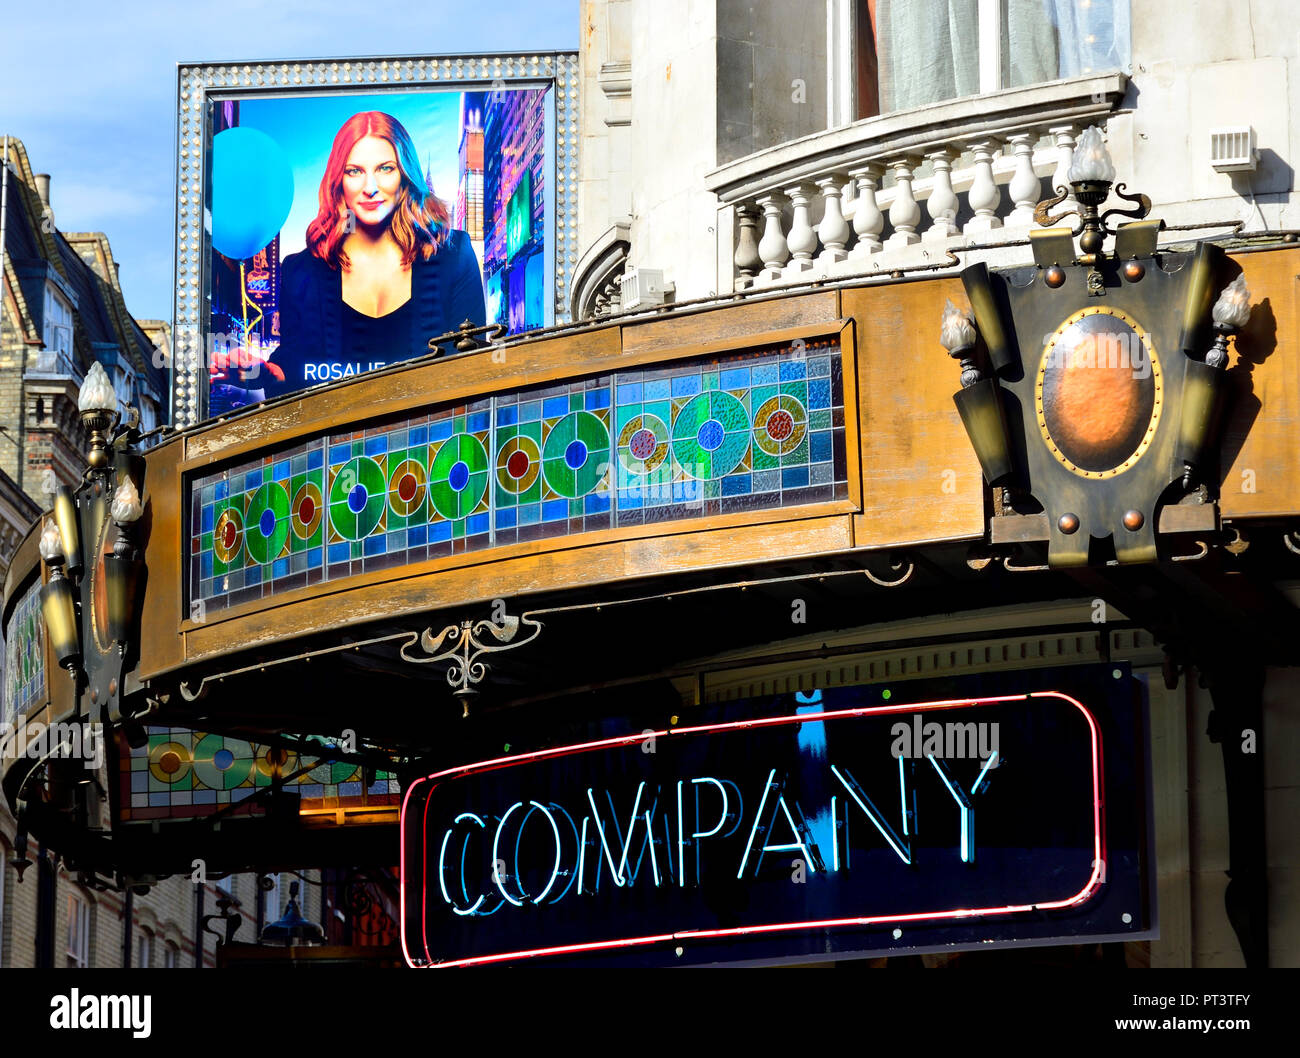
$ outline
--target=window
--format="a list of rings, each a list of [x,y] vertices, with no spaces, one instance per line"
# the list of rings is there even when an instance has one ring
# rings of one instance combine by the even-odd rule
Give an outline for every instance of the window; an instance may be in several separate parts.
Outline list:
[[[163,967],[170,969],[177,968],[178,960],[178,948],[172,943],[168,941],[165,945],[163,955]]]
[[[71,305],[48,283],[46,287],[43,342],[46,348],[56,357],[70,362],[72,351],[72,337],[73,323]]]
[[[85,967],[89,965],[90,951],[90,909],[86,901],[80,894],[74,893],[68,895],[67,906],[67,967]]]
[[[982,93],[1125,68],[1130,58],[1129,0],[856,0],[855,50],[856,116],[862,118]]]
[[[140,968],[151,968],[152,942],[152,935],[143,929],[137,939],[136,960],[135,965]]]

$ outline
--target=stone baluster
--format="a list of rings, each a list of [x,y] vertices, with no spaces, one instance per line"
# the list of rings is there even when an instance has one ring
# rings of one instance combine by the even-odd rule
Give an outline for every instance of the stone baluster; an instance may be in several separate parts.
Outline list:
[[[876,199],[876,191],[885,167],[879,164],[873,163],[851,171],[850,175],[856,183],[855,208],[853,220],[853,229],[856,236],[856,245],[849,255],[850,259],[861,260],[881,250],[882,244],[880,236],[884,225],[884,218]]]
[[[1052,127],[1048,130],[1054,136],[1058,154],[1058,162],[1052,178],[1052,185],[1048,195],[1053,198],[1059,193],[1057,189],[1062,188],[1070,192],[1065,201],[1059,208],[1064,209],[1076,208],[1077,204],[1068,181],[1068,174],[1071,164],[1075,144],[1076,128],[1071,125]]]
[[[733,258],[738,278],[735,286],[741,290],[750,286],[764,264],[759,250],[758,221],[759,212],[751,206],[739,206],[735,212],[739,229],[737,247]]]
[[[843,173],[833,173],[815,180],[821,190],[824,206],[823,219],[816,230],[824,249],[816,260],[822,268],[842,261],[847,257],[846,246],[852,232],[842,212],[841,196],[845,179]]]
[[[811,224],[811,200],[816,188],[812,183],[800,183],[784,191],[792,203],[793,213],[791,228],[786,239],[791,259],[786,269],[786,273],[798,273],[810,270],[814,267],[813,256],[817,248],[817,234]]]
[[[968,193],[968,201],[975,215],[965,224],[964,233],[968,235],[986,233],[1002,226],[1002,222],[996,215],[996,210],[1001,198],[1001,193],[994,178],[992,164],[997,148],[997,141],[991,139],[969,144],[974,156],[974,181]]]
[[[955,221],[959,206],[959,201],[953,189],[951,179],[951,167],[957,153],[946,148],[928,155],[933,167],[933,189],[927,201],[927,210],[931,218],[931,224],[923,236],[923,242],[943,244],[949,238],[961,233]]]
[[[896,195],[889,212],[889,218],[894,231],[884,245],[889,249],[902,248],[919,242],[920,237],[915,230],[922,219],[922,212],[913,195],[912,185],[913,173],[920,161],[919,156],[908,155],[891,162],[896,182]]]
[[[1015,171],[1008,187],[1009,195],[1015,207],[1007,219],[1008,226],[1030,226],[1033,222],[1034,209],[1041,196],[1041,181],[1034,172],[1032,158],[1035,135],[1026,133],[1009,136],[1009,142],[1013,145],[1016,163]]]
[[[790,256],[786,238],[782,230],[781,210],[784,199],[779,193],[770,193],[757,199],[757,206],[763,210],[765,221],[764,231],[758,248],[763,267],[760,275],[762,279],[775,280],[781,278],[783,269]]]

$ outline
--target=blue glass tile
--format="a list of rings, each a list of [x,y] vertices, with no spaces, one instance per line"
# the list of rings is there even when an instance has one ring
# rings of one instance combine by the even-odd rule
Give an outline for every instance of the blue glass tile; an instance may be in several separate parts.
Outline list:
[[[221,500],[228,499],[229,495],[229,483],[224,480],[215,483],[214,500]]]
[[[192,794],[193,804],[197,805],[204,804],[213,804],[217,803],[217,795],[215,790],[205,790],[195,789]]]
[[[271,568],[271,579],[287,576],[290,571],[289,566],[289,560],[286,558],[280,558],[273,562]]]
[[[675,376],[671,380],[671,393],[673,397],[690,396],[700,394],[702,387],[701,377],[697,374]]]
[[[241,569],[230,573],[221,579],[221,591],[235,592],[244,586],[244,571]]]
[[[289,556],[288,560],[291,572],[296,573],[300,573],[306,570],[307,566],[307,557],[305,552],[297,552]]]
[[[141,793],[148,791],[148,780],[150,773],[147,771],[140,771],[131,773],[131,791]]]
[[[808,358],[807,365],[808,377],[828,377],[830,373],[830,358],[822,356]]]
[[[567,500],[562,499],[548,501],[542,504],[541,521],[551,521],[567,519],[569,513]]]
[[[810,467],[810,484],[815,485],[832,483],[834,478],[833,468],[833,464],[829,462],[818,463]]]
[[[774,362],[755,366],[751,369],[752,383],[756,386],[766,384],[776,383],[779,379],[778,365]]]
[[[753,481],[752,488],[755,493],[775,491],[780,488],[780,472],[775,470],[755,472],[752,476]]]
[[[473,535],[477,535],[488,532],[490,528],[490,512],[485,511],[478,514],[473,515],[467,518],[465,522],[465,534],[468,536]]]
[[[361,783],[357,782],[339,783],[338,792],[340,797],[359,797],[363,792],[363,787]]]
[[[452,536],[453,527],[451,522],[447,521],[440,521],[429,526],[428,530],[430,543],[444,542],[450,540]]]
[[[324,792],[324,788],[323,784],[305,783],[298,784],[298,792],[300,797],[317,798],[325,796]]]
[[[211,506],[206,506],[202,509],[201,516],[201,532],[209,532],[213,531],[214,519],[214,508]]]
[[[628,489],[620,489],[618,493],[618,507],[622,510],[626,510],[637,509],[641,507],[643,502],[642,489],[639,487]]]
[[[832,459],[832,434],[828,431],[819,431],[810,435],[810,454],[809,458],[811,462],[822,462]]]
[[[330,564],[349,561],[351,555],[350,546],[349,542],[345,542],[331,543],[328,547],[328,556]]]
[[[330,462],[331,466],[344,463],[351,459],[351,445],[347,443],[330,446]]]
[[[569,411],[569,400],[567,396],[549,398],[544,401],[542,407],[542,414],[544,418],[551,418],[563,416]]]
[[[409,528],[407,531],[407,548],[422,547],[427,543],[427,526],[422,525]]]
[[[244,490],[249,491],[259,488],[262,483],[263,475],[261,468],[245,473],[244,480]]]
[[[429,439],[430,443],[443,441],[450,437],[454,431],[454,419],[447,418],[429,425]]]
[[[159,793],[149,793],[149,807],[169,807],[171,803],[169,791]]]
[[[213,567],[214,559],[213,555],[210,551],[201,553],[200,558],[200,574],[203,579],[210,579],[213,575]]]
[[[406,550],[407,545],[407,531],[403,529],[392,532],[386,533],[386,551],[390,553]]]
[[[388,439],[391,451],[397,453],[408,445],[407,435],[408,431],[405,429],[398,429],[388,432]]]
[[[307,453],[307,466],[308,470],[316,470],[321,468],[323,464],[323,448],[317,447]]]
[[[693,478],[673,483],[671,493],[673,502],[688,502],[698,500],[701,496],[701,483]]]
[[[207,484],[197,490],[201,504],[206,504],[211,503],[214,497],[214,492],[215,486],[212,484]]]
[[[827,408],[831,406],[831,399],[830,382],[828,378],[810,380],[808,392],[809,396],[809,406],[814,409]]]
[[[511,528],[515,526],[517,521],[517,513],[515,508],[504,508],[496,511],[496,524],[497,528]]]
[[[307,553],[309,568],[319,568],[322,563],[322,547],[311,548]]]
[[[251,795],[256,791],[252,788],[244,787],[246,788],[236,788],[229,791],[230,800],[233,802],[241,801]]]
[[[722,370],[720,377],[720,387],[725,390],[737,390],[750,388],[749,377],[750,373],[748,367]]]
[[[510,405],[512,406],[498,407],[497,412],[497,425],[502,426],[513,425],[517,423],[518,419],[518,406]]]
[[[780,363],[780,381],[786,381],[803,380],[806,376],[806,364],[803,359],[797,360],[785,360]]]
[[[648,401],[668,399],[672,395],[671,380],[667,379],[659,379],[652,381],[647,381],[644,386],[644,399]]]
[[[610,507],[609,498],[607,493],[597,493],[586,496],[584,500],[584,513],[588,515],[607,512]]]
[[[521,526],[539,523],[541,512],[540,504],[533,503],[531,504],[521,505],[518,509],[518,519]]]
[[[519,422],[529,422],[538,421],[541,417],[541,401],[530,401],[519,406]]]
[[[386,540],[384,534],[370,535],[363,542],[363,554],[367,557],[386,553]]]
[[[610,407],[610,391],[606,386],[598,389],[587,392],[585,396],[585,406],[586,410],[593,411]]]
[[[781,472],[781,483],[782,489],[789,489],[803,487],[808,485],[808,467],[787,468]]]
[[[244,586],[262,583],[264,567],[257,565],[248,566],[244,571]],[[232,588],[234,587],[232,582]]]
[[[408,445],[412,447],[428,443],[428,426],[420,426],[409,429]]]
[[[290,461],[291,467],[292,474],[300,474],[305,472],[306,468],[306,457],[303,453],[292,457]]]
[[[731,496],[748,494],[752,489],[751,476],[747,474],[741,475],[732,475],[722,479],[722,496]]]
[[[490,428],[490,418],[488,412],[477,412],[467,415],[466,426],[467,431],[472,432],[485,431]]]
[[[629,404],[633,404],[641,402],[643,398],[642,396],[643,388],[641,383],[630,383],[618,386],[617,401],[620,406]]]
[[[383,454],[388,451],[388,436],[380,436],[366,439],[364,446],[364,451],[366,455],[371,456]]]
[[[272,471],[272,479],[276,481],[283,481],[289,478],[291,471],[290,460],[284,460],[274,463]]]

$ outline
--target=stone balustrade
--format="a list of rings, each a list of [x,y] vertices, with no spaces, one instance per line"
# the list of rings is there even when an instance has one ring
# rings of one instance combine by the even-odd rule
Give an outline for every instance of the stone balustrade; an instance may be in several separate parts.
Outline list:
[[[936,262],[949,247],[1020,242],[1031,228],[1035,204],[1064,184],[1076,138],[1086,125],[1100,124],[1123,96],[1125,80],[1121,73],[994,93],[858,122],[740,159],[709,174],[706,185],[719,196],[721,232],[732,232],[732,274],[719,274],[719,290],[763,287]]]

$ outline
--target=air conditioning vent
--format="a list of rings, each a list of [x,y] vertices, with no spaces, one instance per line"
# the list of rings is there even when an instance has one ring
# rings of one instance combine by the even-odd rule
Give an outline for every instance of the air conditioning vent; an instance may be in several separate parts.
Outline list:
[[[638,268],[627,268],[620,279],[620,295],[621,307],[623,311],[664,304],[666,292],[663,271]]]
[[[1254,171],[1257,166],[1257,153],[1255,145],[1255,132],[1252,126],[1236,126],[1213,129],[1210,131],[1211,141],[1211,164],[1216,171],[1225,173],[1234,172]]]

